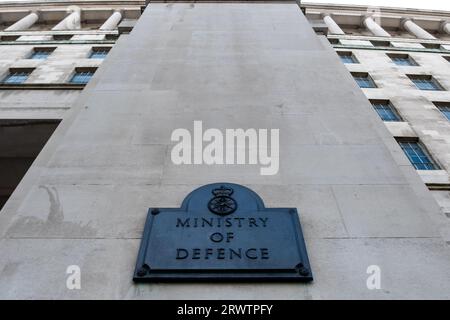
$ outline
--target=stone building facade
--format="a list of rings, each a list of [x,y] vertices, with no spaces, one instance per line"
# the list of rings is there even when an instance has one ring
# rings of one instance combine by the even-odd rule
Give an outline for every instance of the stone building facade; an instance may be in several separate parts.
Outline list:
[[[2,4],[0,10],[0,102],[1,145],[0,160],[2,164],[0,170],[2,178],[0,184],[0,207],[7,200],[39,151],[80,93],[91,75],[95,72],[122,33],[128,33],[141,13],[140,1],[78,2],[34,1],[26,3],[11,2]]]
[[[349,6],[328,6],[316,4],[305,4],[307,17],[320,33],[320,27],[326,27],[329,41],[351,74],[355,76],[369,76],[373,83],[371,88],[362,88],[365,95],[378,111],[387,128],[398,141],[418,142],[435,164],[431,171],[418,168],[417,172],[431,191],[443,210],[442,223],[445,224],[450,216],[450,111],[450,26],[449,13],[440,11]],[[417,79],[431,80],[437,84],[436,88],[430,87],[420,88],[413,82]]]
[[[447,53],[447,13],[382,8],[380,12],[361,7],[325,6],[290,1],[250,2],[187,2],[99,1],[64,2],[40,1],[25,4],[10,2],[0,8],[0,171],[0,190],[4,204],[0,217],[0,298],[97,299],[184,299],[343,299],[450,298],[450,260],[449,177],[449,121],[446,113],[450,87]],[[247,186],[261,196],[267,208],[298,208],[314,281],[308,284],[288,283],[134,283],[132,277],[148,208],[178,208],[191,190],[215,182],[230,182]],[[262,176],[258,167],[250,165],[180,165],[171,159],[172,133],[179,128],[189,129],[200,119],[206,127],[221,130],[241,128],[280,129],[280,170],[272,176]],[[67,280],[77,267],[81,274],[81,288],[72,288]],[[381,286],[371,287],[367,282],[372,270],[381,270]]]

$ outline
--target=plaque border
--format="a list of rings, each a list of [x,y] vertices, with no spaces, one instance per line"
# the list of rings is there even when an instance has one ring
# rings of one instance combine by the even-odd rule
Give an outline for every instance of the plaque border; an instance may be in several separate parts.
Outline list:
[[[265,208],[261,198],[255,192],[248,188],[240,185],[229,183],[215,183],[213,184],[205,185],[191,192],[184,200],[180,208],[149,208],[141,241],[133,277],[133,281],[137,283],[162,282],[256,282],[309,282],[313,281],[313,276],[308,256],[301,226],[298,212],[296,208]],[[298,263],[290,268],[282,269],[244,269],[240,270],[214,269],[201,269],[159,270],[152,270],[150,266],[145,265],[146,255],[149,242],[149,236],[157,215],[161,214],[180,213],[188,212],[186,206],[190,199],[190,197],[196,190],[214,185],[232,185],[240,187],[250,191],[256,198],[258,205],[257,213],[272,212],[278,212],[291,215],[291,223],[295,237],[298,252],[301,259]]]

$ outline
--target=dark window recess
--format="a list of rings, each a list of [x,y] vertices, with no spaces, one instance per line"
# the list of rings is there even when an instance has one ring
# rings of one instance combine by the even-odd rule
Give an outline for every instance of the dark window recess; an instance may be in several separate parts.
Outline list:
[[[396,65],[403,66],[418,66],[418,64],[407,54],[387,54]]]
[[[344,64],[354,64],[359,63],[355,56],[354,56],[352,52],[340,51],[337,52],[341,60]]]
[[[387,100],[372,100],[370,101],[374,109],[383,121],[391,122],[396,121],[401,121],[400,117],[395,110],[392,104]]]
[[[373,40],[375,41],[370,41],[374,47],[391,47],[391,42],[387,41],[379,41]]]
[[[90,80],[94,74],[96,70],[96,68],[76,68],[74,73],[70,80],[70,83],[77,84],[87,84]]]
[[[106,40],[117,40],[119,37],[119,35],[117,34],[106,34],[105,39]]]
[[[0,40],[3,41],[15,41],[21,36],[17,35],[4,35],[0,37]]]
[[[89,58],[94,59],[104,59],[107,55],[109,52],[111,48],[109,47],[93,47],[90,54]]]
[[[329,44],[335,45],[339,45],[340,43],[339,39],[330,38],[327,40],[331,43]]]
[[[377,88],[376,84],[375,83],[368,73],[351,73],[357,83],[360,87],[361,88]]]
[[[439,49],[437,50],[441,49],[441,45],[440,44],[432,43],[422,43],[422,47],[423,46],[428,49]]]
[[[443,91],[444,89],[436,79],[430,75],[407,75],[410,79],[416,86],[417,88],[421,90],[434,91]]]
[[[26,68],[11,68],[6,76],[2,81],[2,83],[7,84],[21,84],[25,82],[26,81],[33,70],[34,69]]]
[[[39,48],[34,48],[29,58],[32,59],[44,60],[48,58],[49,56],[55,49],[54,47],[48,48],[50,47],[37,47]]]
[[[2,119],[0,122],[0,209],[1,209],[15,189],[37,156],[58,125],[61,120],[8,120]]]
[[[444,116],[450,121],[450,102],[433,102],[434,104],[439,110],[443,115]]]
[[[66,34],[61,34],[59,35],[53,35],[53,40],[58,41],[63,41],[70,40],[73,36],[74,35]]]
[[[406,141],[398,140],[399,144],[402,149],[416,170],[439,170],[439,168],[425,149],[422,144],[417,141],[412,141],[404,140]]]

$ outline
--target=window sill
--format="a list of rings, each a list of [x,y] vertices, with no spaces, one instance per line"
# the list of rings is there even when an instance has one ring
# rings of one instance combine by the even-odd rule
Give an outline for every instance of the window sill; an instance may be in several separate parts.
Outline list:
[[[424,183],[428,185],[449,185],[450,181],[448,173],[444,170],[416,170],[419,175]]]

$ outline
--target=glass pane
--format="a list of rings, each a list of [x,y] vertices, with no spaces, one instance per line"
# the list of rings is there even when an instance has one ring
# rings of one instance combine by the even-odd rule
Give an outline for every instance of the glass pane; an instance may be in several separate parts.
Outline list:
[[[375,103],[377,104],[373,104],[373,106],[380,117],[383,121],[400,121],[399,117],[397,116],[392,107],[390,104],[380,103]]]
[[[418,143],[412,142],[402,142],[399,144],[412,164],[417,170],[435,170],[437,169],[435,165],[421,147]]]
[[[448,120],[450,120],[450,107],[446,106],[442,106],[440,107],[439,108],[439,109]]]
[[[93,74],[94,73],[89,71],[87,72],[79,72],[75,73],[70,82],[73,83],[80,84],[84,84],[88,83]]]
[[[27,72],[16,72],[9,74],[4,80],[3,82],[9,84],[18,84],[23,83],[27,80],[29,73]]]
[[[410,59],[411,58],[405,57],[395,57],[391,59],[393,60],[395,64],[402,66],[414,66],[414,65]]]
[[[413,81],[419,89],[424,90],[441,90],[433,80],[421,79],[414,79]]]
[[[50,53],[47,51],[36,51],[32,54],[31,59],[47,59],[47,57],[48,57]]]
[[[98,50],[94,50],[96,51],[92,51],[91,56],[90,54],[90,58],[95,59],[104,59],[106,56],[108,52],[109,51],[100,50],[102,51]]]
[[[361,88],[374,88],[375,86],[371,79],[367,77],[355,77],[355,79],[358,84]]]
[[[341,60],[343,63],[354,64],[352,63],[357,63],[353,56],[349,55],[340,55]]]

